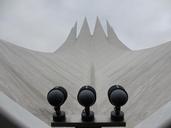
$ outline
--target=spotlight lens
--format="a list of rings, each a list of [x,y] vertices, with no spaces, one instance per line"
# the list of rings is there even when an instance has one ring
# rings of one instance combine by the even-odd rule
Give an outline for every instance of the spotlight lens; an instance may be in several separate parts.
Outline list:
[[[51,104],[53,106],[60,106],[64,103],[65,97],[64,99],[64,95],[61,91],[57,90],[53,90],[49,92],[47,97],[49,104]]]
[[[120,107],[118,106],[122,106],[125,105],[128,100],[128,94],[124,88],[122,86],[118,85],[113,85],[115,86],[110,87],[108,91],[108,95],[109,101],[110,101],[112,105]]]
[[[93,92],[88,90],[84,90],[82,91],[81,91],[78,97],[78,100],[81,105],[86,107],[91,106],[94,104],[96,99]]]
[[[111,103],[116,106],[123,106],[125,103],[126,105],[126,103],[128,99],[128,97],[126,93],[122,90],[118,90],[120,89],[116,90],[115,90],[111,93],[110,98]]]

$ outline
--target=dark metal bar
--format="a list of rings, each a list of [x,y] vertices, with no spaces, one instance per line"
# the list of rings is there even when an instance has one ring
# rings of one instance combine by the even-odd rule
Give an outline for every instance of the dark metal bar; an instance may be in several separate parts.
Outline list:
[[[53,127],[68,127],[83,128],[94,128],[109,127],[122,127],[126,126],[126,122],[124,121],[111,121],[110,117],[108,116],[95,116],[95,120],[90,122],[86,122],[81,120],[81,116],[79,115],[73,115],[69,117],[67,117],[66,121],[62,122],[52,122],[51,125]]]

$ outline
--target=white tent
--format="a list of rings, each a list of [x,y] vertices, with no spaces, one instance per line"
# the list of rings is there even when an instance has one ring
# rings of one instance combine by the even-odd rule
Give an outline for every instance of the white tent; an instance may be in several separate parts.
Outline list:
[[[76,98],[79,88],[84,85],[90,84],[97,90],[97,102],[92,108],[96,114],[108,114],[110,117],[110,113],[113,109],[113,107],[109,102],[107,96],[107,92],[110,86],[114,84],[120,84],[126,89],[129,95],[129,101],[123,108],[128,128],[132,128],[147,118],[161,107],[171,100],[170,91],[171,93],[171,46],[170,42],[155,47],[137,51],[133,51],[128,48],[118,39],[109,23],[107,23],[107,36],[104,32],[99,20],[97,19],[93,35],[91,35],[86,18],[81,30],[77,38],[77,23],[71,30],[71,32],[63,45],[54,53],[45,53],[33,51],[17,46],[2,40],[0,42],[0,90],[6,95],[16,102],[35,116],[49,125],[52,119],[53,108],[47,103],[46,96],[49,90],[55,86],[62,86],[66,88],[69,94],[67,101],[61,108],[66,111],[67,114],[80,114],[83,108],[78,103]],[[2,104],[0,101],[0,107]]]

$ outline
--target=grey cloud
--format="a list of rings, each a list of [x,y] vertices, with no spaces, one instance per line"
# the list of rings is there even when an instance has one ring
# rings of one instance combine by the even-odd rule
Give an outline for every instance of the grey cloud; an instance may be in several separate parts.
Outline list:
[[[116,33],[122,42],[132,49],[140,49],[153,46],[171,40],[171,17],[170,0],[107,0],[65,0],[4,0],[0,0],[0,38],[14,43],[30,49],[42,51],[53,51],[57,49],[65,40],[72,26],[74,25],[75,21],[78,21],[78,30],[79,32],[83,20],[86,15],[87,18],[92,32],[93,32],[96,16],[99,16],[103,26],[106,30],[106,20],[109,20],[110,24],[113,26]]]

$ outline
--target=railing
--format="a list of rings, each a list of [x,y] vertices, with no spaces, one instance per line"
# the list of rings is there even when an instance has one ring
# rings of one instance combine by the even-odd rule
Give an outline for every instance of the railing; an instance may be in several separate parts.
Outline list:
[[[42,121],[40,120],[29,112],[16,103],[4,94],[1,91],[0,94],[0,127],[3,128],[50,128],[49,126]]]
[[[171,101],[170,101],[154,113],[139,124],[134,128],[171,128]]]

